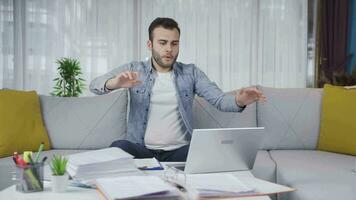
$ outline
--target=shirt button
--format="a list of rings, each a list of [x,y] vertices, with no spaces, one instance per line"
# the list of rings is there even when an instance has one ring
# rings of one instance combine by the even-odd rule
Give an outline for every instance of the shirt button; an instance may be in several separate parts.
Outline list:
[[[147,111],[148,111],[147,107],[146,110]]]

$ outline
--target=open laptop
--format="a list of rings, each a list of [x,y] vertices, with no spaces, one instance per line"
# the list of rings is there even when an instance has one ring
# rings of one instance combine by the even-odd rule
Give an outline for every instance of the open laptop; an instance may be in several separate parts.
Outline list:
[[[257,152],[264,136],[264,127],[254,127],[250,128],[232,128],[210,129],[194,129],[192,135],[190,146],[185,164],[166,164],[172,167],[182,170],[186,173],[205,173],[229,171],[248,170],[252,169]]]

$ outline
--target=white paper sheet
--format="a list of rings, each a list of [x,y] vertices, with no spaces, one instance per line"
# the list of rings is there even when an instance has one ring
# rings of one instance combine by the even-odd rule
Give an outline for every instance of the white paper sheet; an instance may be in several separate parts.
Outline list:
[[[129,177],[122,177],[112,178],[98,179],[96,180],[97,186],[104,194],[107,197],[111,200],[118,199],[125,199],[134,197],[138,197],[146,195],[161,194],[168,193],[166,194],[172,195],[169,193],[177,189],[165,182],[157,176],[131,176]]]

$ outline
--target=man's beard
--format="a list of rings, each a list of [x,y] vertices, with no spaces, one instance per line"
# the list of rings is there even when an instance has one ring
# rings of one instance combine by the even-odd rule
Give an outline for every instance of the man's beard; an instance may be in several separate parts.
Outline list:
[[[172,63],[170,64],[164,64],[162,60],[162,56],[158,55],[160,54],[152,48],[152,56],[154,60],[155,60],[157,64],[163,68],[171,68],[176,61],[176,60],[178,56],[178,54],[172,59]]]

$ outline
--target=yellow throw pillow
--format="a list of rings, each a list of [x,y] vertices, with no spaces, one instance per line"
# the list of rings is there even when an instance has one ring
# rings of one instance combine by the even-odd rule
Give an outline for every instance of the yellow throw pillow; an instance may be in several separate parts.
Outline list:
[[[324,92],[322,102],[322,108],[320,130],[319,140],[318,147],[319,150],[329,151],[339,153],[347,154],[356,155],[356,123],[355,119],[356,111],[356,89],[345,89],[344,87],[340,87],[328,85],[324,85]]]
[[[0,158],[13,155],[14,152],[22,153],[24,151],[37,151],[41,142],[44,142],[44,149],[46,150],[50,149],[50,145],[48,135],[43,123],[39,100],[39,98],[35,91],[23,92],[25,91],[4,90],[0,90]]]

